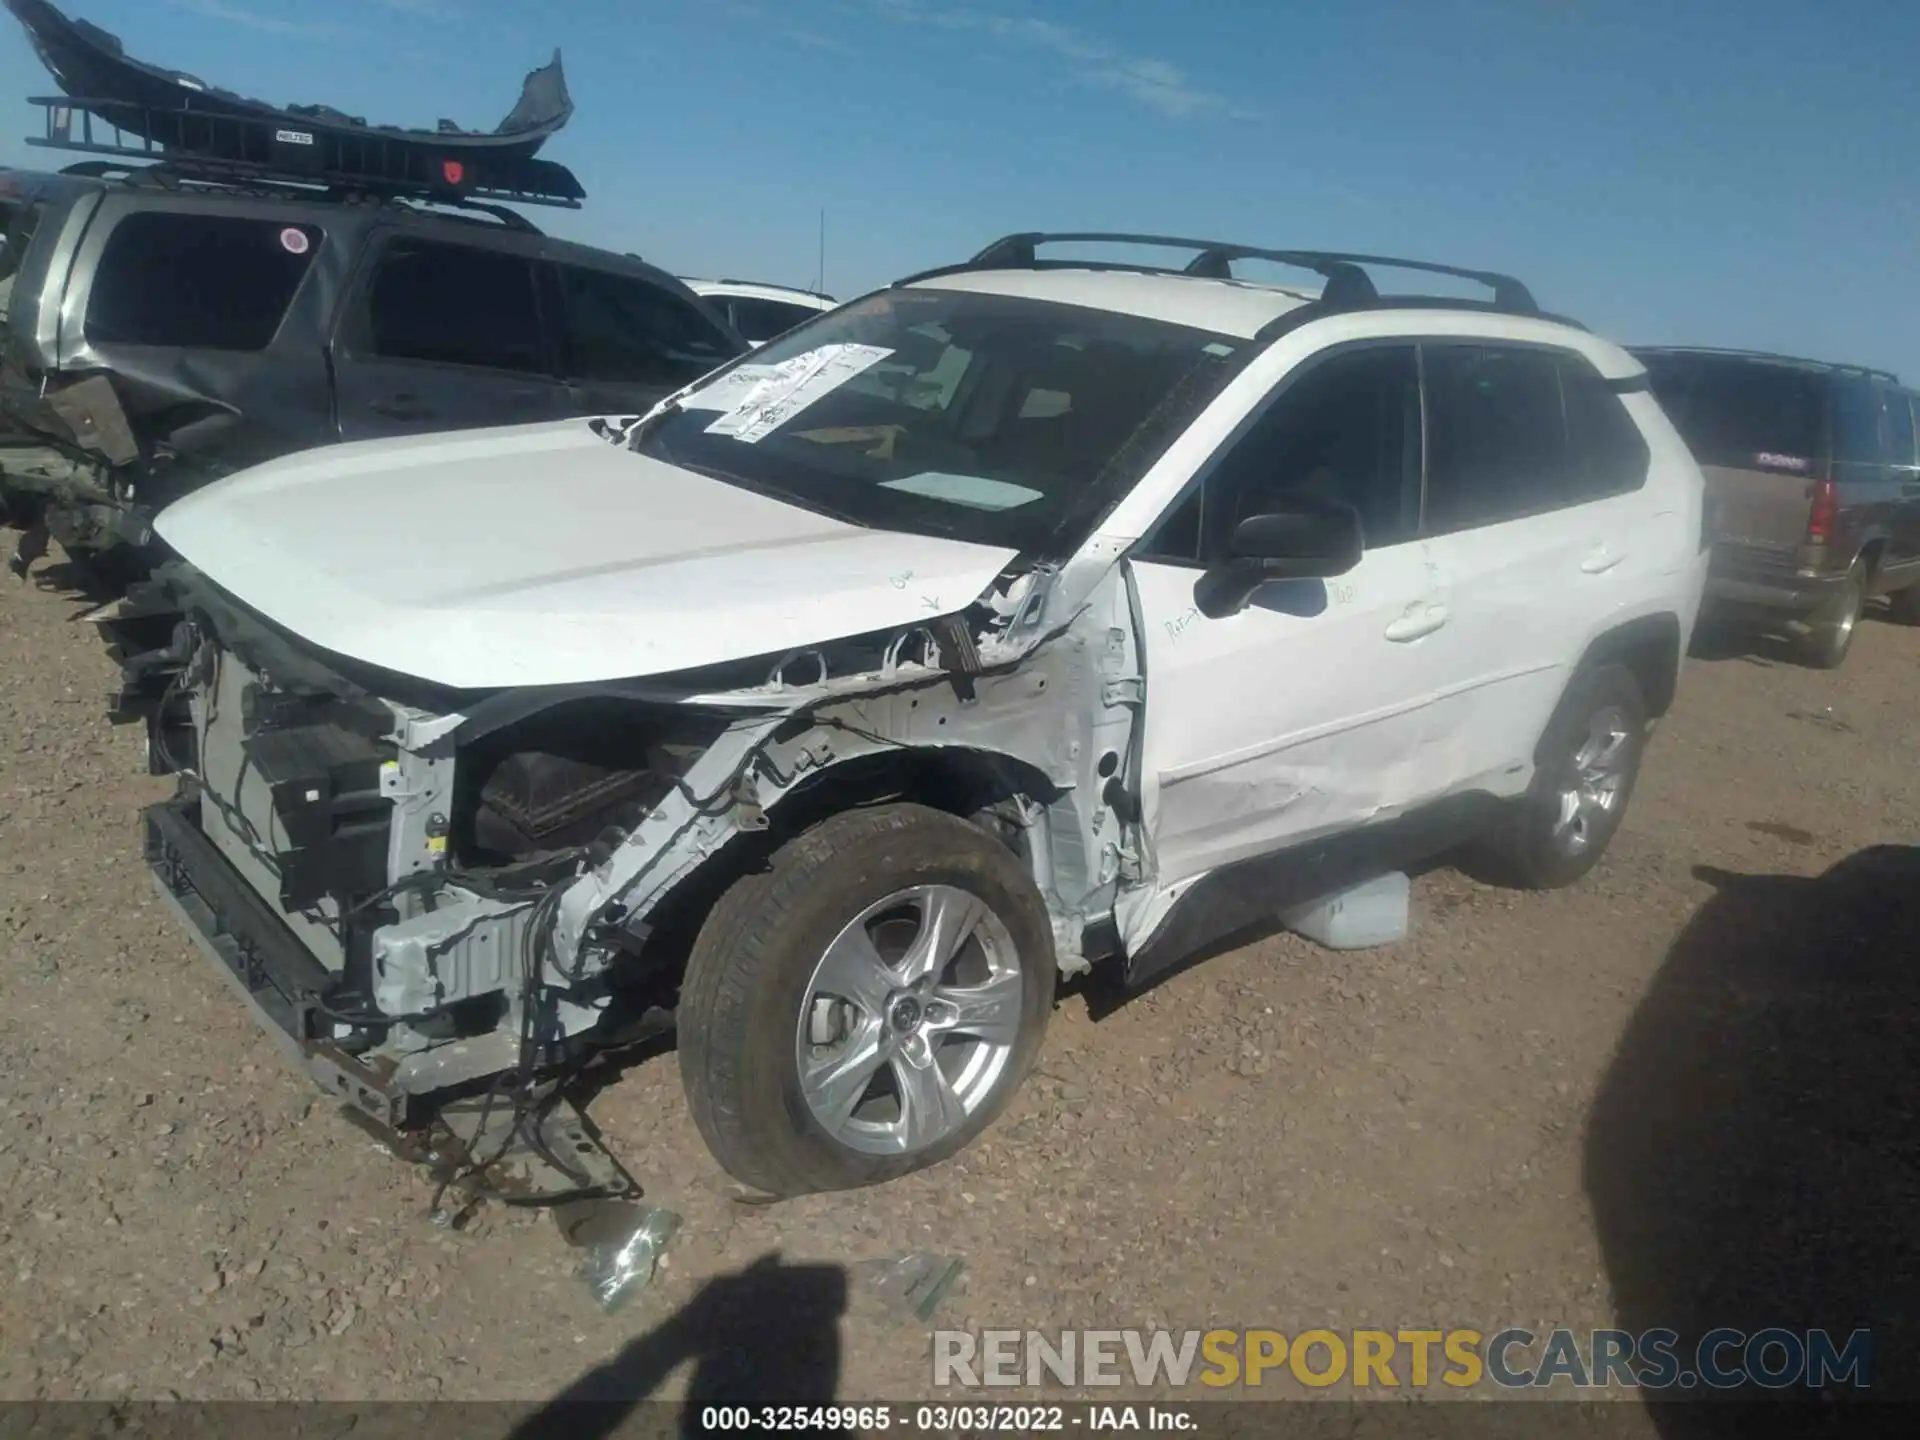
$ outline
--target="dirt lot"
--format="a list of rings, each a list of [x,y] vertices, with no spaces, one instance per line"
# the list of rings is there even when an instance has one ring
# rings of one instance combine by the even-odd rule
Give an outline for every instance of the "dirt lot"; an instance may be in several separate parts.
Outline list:
[[[134,812],[166,785],[143,775],[141,738],[102,719],[111,669],[73,594],[0,580],[0,1263],[0,1397],[548,1398],[573,1382],[721,1386],[746,1355],[777,1396],[916,1397],[928,1391],[927,1327],[856,1298],[844,1318],[844,1264],[918,1250],[963,1257],[968,1282],[940,1313],[946,1325],[1335,1327],[1876,1326],[1876,1388],[1914,1388],[1920,1004],[1912,974],[1920,876],[1897,851],[1863,876],[1804,882],[1859,851],[1920,832],[1920,631],[1871,622],[1837,676],[1751,652],[1692,660],[1612,856],[1586,884],[1546,897],[1508,894],[1443,868],[1418,878],[1413,939],[1344,958],[1280,934],[1219,955],[1128,1001],[1098,986],[1063,998],[1037,1075],[988,1139],[948,1167],[875,1191],[757,1208],[740,1205],[687,1120],[670,1056],[639,1065],[593,1107],[618,1154],[686,1223],[654,1288],[614,1317],[598,1313],[547,1219],[496,1215],[459,1236],[427,1224],[428,1184],[331,1113],[279,1060],[154,897],[137,853]],[[698,1296],[697,1322],[646,1334]],[[778,1273],[736,1277],[776,1253]]]

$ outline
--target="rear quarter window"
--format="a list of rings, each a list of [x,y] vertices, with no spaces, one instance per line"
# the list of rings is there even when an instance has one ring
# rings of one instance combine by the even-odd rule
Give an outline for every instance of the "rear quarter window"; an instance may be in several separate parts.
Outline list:
[[[809,307],[758,297],[738,296],[731,301],[735,326],[744,337],[754,342],[766,342],[788,331],[821,313]]]
[[[1569,463],[1564,479],[1570,501],[1578,503],[1624,494],[1640,489],[1646,481],[1651,455],[1645,436],[1610,384],[1582,356],[1568,354],[1560,357],[1561,392],[1569,439]]]
[[[161,346],[232,351],[258,351],[270,344],[325,238],[319,227],[252,218],[148,211],[124,217],[113,229],[102,252],[91,287],[83,329],[90,343]]]
[[[1885,398],[1889,444],[1888,464],[1911,468],[1916,463],[1916,437],[1911,395],[1898,391],[1887,391]]]
[[[1836,384],[1833,392],[1834,436],[1833,460],[1841,464],[1876,465],[1883,464],[1889,438],[1885,417],[1886,404],[1884,394],[1870,383],[1859,379],[1845,379]]]

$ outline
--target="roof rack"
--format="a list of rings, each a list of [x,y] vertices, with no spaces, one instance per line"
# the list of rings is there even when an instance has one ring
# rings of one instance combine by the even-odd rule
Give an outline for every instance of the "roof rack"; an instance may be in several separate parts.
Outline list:
[[[1629,351],[1637,356],[1654,355],[1704,355],[1764,361],[1817,369],[1850,373],[1886,380],[1895,384],[1902,384],[1899,375],[1887,370],[1841,362],[1832,362],[1765,351],[1726,347],[1696,346],[1632,346]]]
[[[502,203],[578,209],[585,192],[575,176],[558,163],[530,157],[435,157],[422,145],[373,130],[350,136],[327,134],[298,138],[269,119],[184,109],[165,112],[168,124],[190,140],[186,145],[160,146],[139,132],[156,128],[155,112],[121,101],[60,97],[34,97],[27,102],[44,110],[45,134],[25,141],[30,146],[141,162],[184,180],[220,186],[264,185],[293,190],[308,196],[333,194],[431,203],[508,215],[492,208]],[[66,173],[89,173],[77,164]],[[121,167],[94,166],[103,173]]]
[[[1010,235],[994,242],[966,262],[925,271],[895,282],[896,287],[946,275],[996,269],[1101,269],[1186,275],[1232,281],[1232,261],[1258,259],[1304,268],[1324,276],[1327,283],[1311,317],[1379,306],[1434,305],[1435,297],[1382,296],[1363,267],[1376,266],[1451,276],[1484,285],[1493,292],[1491,302],[1445,300],[1444,305],[1549,319],[1522,281],[1503,274],[1417,260],[1327,251],[1270,249],[1233,243],[1168,236],[1097,232],[1033,232]],[[1178,269],[1133,263],[1038,259],[1036,252],[1041,245],[1088,242],[1198,251],[1193,259]]]

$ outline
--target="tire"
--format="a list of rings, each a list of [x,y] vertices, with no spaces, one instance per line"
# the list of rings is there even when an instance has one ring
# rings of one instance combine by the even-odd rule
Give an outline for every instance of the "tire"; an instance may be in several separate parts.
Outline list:
[[[1850,650],[1865,608],[1868,579],[1868,568],[1865,559],[1857,559],[1849,571],[1840,590],[1809,622],[1809,632],[1800,649],[1807,665],[1821,669],[1836,669],[1843,663]]]
[[[1636,782],[1648,734],[1647,707],[1641,688],[1628,668],[1609,662],[1579,671],[1571,681],[1542,738],[1539,763],[1527,795],[1513,808],[1489,845],[1500,878],[1522,888],[1541,890],[1565,887],[1581,879],[1596,865],[1617,832]]]
[[[1898,622],[1905,625],[1920,625],[1920,584],[1915,584],[1894,592],[1888,597],[1891,613]]]
[[[678,1011],[680,1069],[689,1109],[711,1153],[734,1179],[767,1194],[782,1197],[877,1184],[940,1162],[972,1143],[1002,1110],[1036,1059],[1054,1000],[1056,976],[1052,929],[1044,902],[1018,857],[979,828],[946,813],[913,804],[892,804],[838,813],[780,845],[765,868],[736,879],[710,911],[692,948]],[[933,913],[974,917],[953,959],[909,986],[904,967]],[[803,1085],[802,1066],[817,1077],[871,1074],[869,1084]],[[871,938],[863,949],[855,927]]]

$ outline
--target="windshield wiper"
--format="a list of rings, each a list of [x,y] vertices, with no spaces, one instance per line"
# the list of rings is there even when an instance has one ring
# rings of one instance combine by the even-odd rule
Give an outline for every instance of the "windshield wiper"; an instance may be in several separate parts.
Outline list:
[[[666,419],[681,412],[684,408],[679,396],[672,396],[644,415],[623,417],[618,423],[610,423],[606,417],[594,417],[588,423],[596,435],[611,444],[622,445],[631,450],[638,450],[640,443]]]

